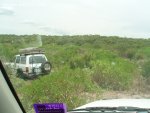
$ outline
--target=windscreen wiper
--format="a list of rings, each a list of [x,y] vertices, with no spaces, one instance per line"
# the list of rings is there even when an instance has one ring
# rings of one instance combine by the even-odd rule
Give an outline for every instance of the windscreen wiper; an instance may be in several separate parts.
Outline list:
[[[122,111],[127,112],[134,112],[132,111],[141,112],[146,112],[150,113],[150,108],[141,108],[137,107],[125,106],[120,106],[118,107],[88,107],[80,109],[75,109],[70,111],[70,112],[75,111],[85,111],[90,112],[94,111],[105,112],[119,112],[117,111],[124,112]]]
[[[118,108],[117,106],[117,111],[131,111],[144,112],[148,112],[149,113],[150,112],[150,108],[142,108],[138,107],[126,106],[119,106]]]
[[[75,109],[74,109],[68,112],[79,111],[83,111],[90,112],[95,111],[93,112],[97,111],[101,112],[110,111],[115,111],[116,109],[116,107],[85,107],[87,108]]]

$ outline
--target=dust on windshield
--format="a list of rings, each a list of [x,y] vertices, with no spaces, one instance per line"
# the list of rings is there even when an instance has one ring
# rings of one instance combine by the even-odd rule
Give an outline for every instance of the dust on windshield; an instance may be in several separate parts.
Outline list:
[[[44,35],[40,36],[42,45],[39,47],[34,46],[33,43],[39,43],[38,41],[39,35],[28,35],[24,36],[10,35],[0,35],[0,46],[1,52],[0,56],[2,61],[13,84],[21,101],[25,108],[29,112],[34,112],[32,104],[37,103],[41,103],[62,102],[66,103],[69,110],[70,110],[86,103],[101,99],[120,98],[150,98],[150,80],[150,70],[149,72],[150,63],[149,59],[150,53],[150,39],[136,39],[116,37],[115,36],[111,37],[95,35],[69,36],[46,36]],[[27,68],[27,65],[33,66],[30,63],[26,65],[26,64],[31,57],[27,58],[29,54],[27,54],[23,64],[22,61],[15,61],[14,56],[19,54],[19,50],[23,48],[28,48],[30,46],[42,49],[46,53],[42,54],[47,58],[46,62],[51,64],[53,69],[48,73],[40,74],[33,78],[27,78],[23,76],[28,76],[26,71],[32,72],[32,68]],[[21,70],[25,69],[25,74],[18,76],[17,65]],[[43,61],[42,56],[34,57],[38,62]],[[24,58],[24,54],[20,56]],[[38,68],[43,65],[43,62]]]

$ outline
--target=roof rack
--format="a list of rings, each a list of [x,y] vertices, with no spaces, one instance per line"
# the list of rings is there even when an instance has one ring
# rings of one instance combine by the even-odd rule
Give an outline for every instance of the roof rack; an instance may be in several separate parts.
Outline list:
[[[27,55],[38,54],[42,54],[46,53],[42,50],[38,48],[34,47],[29,47],[31,48],[20,49],[19,52],[20,55]]]

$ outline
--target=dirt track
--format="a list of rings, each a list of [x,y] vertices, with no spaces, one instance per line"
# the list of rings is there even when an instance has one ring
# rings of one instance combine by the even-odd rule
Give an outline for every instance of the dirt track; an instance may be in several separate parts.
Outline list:
[[[102,99],[106,99],[121,98],[150,98],[150,85],[149,83],[145,83],[147,82],[142,78],[136,78],[135,82],[133,84],[130,88],[129,90],[121,91],[109,91],[111,90],[107,91],[104,91],[101,96]]]
[[[99,93],[83,93],[83,96],[82,94],[83,98],[87,99],[86,100],[86,104],[87,103],[98,100],[103,99],[110,99],[125,98],[135,98],[133,99],[140,98],[149,98],[150,100],[150,85],[148,84],[146,84],[142,82],[143,83],[139,85],[139,82],[138,84],[134,84],[131,88],[131,89],[123,91],[119,91],[107,90],[109,91],[105,90]]]
[[[137,92],[125,91],[107,91],[102,94],[102,99],[107,99],[120,98],[150,98],[150,93]]]

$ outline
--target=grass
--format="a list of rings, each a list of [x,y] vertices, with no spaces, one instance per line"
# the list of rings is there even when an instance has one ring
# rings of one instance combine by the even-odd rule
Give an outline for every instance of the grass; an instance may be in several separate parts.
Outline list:
[[[22,100],[24,104],[26,100],[30,100],[31,103],[35,103],[54,102],[63,102],[67,104],[68,106],[69,104],[68,109],[72,109],[78,106],[83,104],[86,101],[79,97],[79,93],[80,94],[84,92],[92,92],[95,90],[100,90],[92,83],[91,78],[91,76],[89,75],[87,71],[80,69],[80,68],[73,70],[66,66],[65,66],[57,72],[54,72],[50,75],[44,76],[37,79],[31,82],[31,84],[23,86],[24,87],[20,88],[18,92],[22,95],[23,99]],[[28,106],[28,104],[25,105],[26,109],[31,108],[32,108],[32,105]]]
[[[135,65],[131,63],[128,62],[128,61],[121,59],[117,59],[112,62],[105,60],[107,61],[103,60],[103,61],[100,60],[93,62],[94,67],[93,68],[94,72],[92,74],[93,80],[101,87],[105,89],[114,90],[127,90],[131,85],[135,75],[134,72],[136,69]]]

